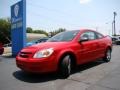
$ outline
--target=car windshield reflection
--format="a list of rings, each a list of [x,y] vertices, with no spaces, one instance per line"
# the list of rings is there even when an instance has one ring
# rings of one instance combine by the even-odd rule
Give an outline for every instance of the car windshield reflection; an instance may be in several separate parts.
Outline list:
[[[49,39],[48,42],[58,42],[65,41],[69,41],[73,40],[74,37],[78,34],[79,30],[76,30],[72,31],[66,31],[58,34]]]

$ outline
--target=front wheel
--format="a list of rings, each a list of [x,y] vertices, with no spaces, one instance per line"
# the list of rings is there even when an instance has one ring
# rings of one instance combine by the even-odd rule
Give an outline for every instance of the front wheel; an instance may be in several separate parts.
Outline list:
[[[70,55],[67,55],[63,57],[61,62],[60,65],[60,71],[63,77],[68,77],[71,73],[71,60]]]
[[[111,58],[111,51],[112,50],[108,49],[105,54],[105,57],[103,57],[103,61],[108,62],[110,62]]]

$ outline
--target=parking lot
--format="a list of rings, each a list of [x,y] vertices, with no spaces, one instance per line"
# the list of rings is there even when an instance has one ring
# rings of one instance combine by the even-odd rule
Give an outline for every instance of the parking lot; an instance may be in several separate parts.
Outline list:
[[[92,62],[90,63],[78,66],[77,70],[76,70],[66,79],[62,78],[58,75],[54,73],[49,74],[45,74],[33,75],[26,74],[16,67],[15,60],[16,59],[10,56],[0,56],[0,90],[120,90],[120,46],[118,45],[114,46],[113,45],[113,49],[111,62],[107,63],[105,63],[101,61]]]

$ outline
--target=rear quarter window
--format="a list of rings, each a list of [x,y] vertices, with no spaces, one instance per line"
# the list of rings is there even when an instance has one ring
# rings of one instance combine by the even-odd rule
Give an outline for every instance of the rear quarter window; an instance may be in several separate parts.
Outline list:
[[[97,39],[100,39],[104,37],[102,34],[96,33]]]

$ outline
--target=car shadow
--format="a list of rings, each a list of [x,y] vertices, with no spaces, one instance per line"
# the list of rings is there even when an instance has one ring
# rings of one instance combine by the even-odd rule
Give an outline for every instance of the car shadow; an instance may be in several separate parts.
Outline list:
[[[49,81],[53,81],[57,79],[59,79],[59,77],[57,73],[53,73],[43,74],[37,74],[27,73],[23,71],[19,70],[17,72],[16,70],[13,74],[14,77],[19,80],[26,82],[33,83],[37,83]]]
[[[86,63],[78,66],[73,70],[71,74],[74,74],[78,72],[82,72],[83,71],[91,68],[102,64],[105,63],[102,59],[99,59],[99,60],[92,62]]]
[[[40,83],[49,81],[53,81],[59,79],[67,79],[63,77],[57,73],[52,72],[54,73],[45,74],[32,74],[26,73],[20,70],[13,72],[13,76],[17,79],[24,82],[33,83]],[[99,65],[105,62],[102,61],[100,60],[98,61],[92,62],[81,65],[80,65],[70,74],[74,74],[78,72],[82,72],[83,71],[91,68]]]

